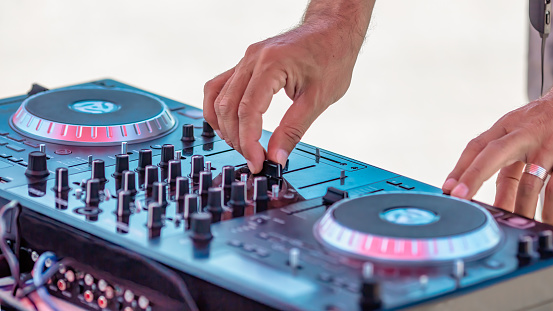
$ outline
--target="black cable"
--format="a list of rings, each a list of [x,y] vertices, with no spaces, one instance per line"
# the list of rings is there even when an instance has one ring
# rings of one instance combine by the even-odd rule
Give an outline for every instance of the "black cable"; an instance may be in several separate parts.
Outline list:
[[[7,261],[13,278],[15,282],[14,289],[11,296],[14,296],[16,291],[18,287],[23,287],[23,284],[21,282],[19,266],[19,262],[17,258],[7,244],[4,236],[5,234],[6,226],[4,216],[8,210],[14,210],[14,219],[17,219],[19,215],[19,203],[14,200],[0,208],[0,248],[4,256]],[[17,229],[14,231],[17,232]]]

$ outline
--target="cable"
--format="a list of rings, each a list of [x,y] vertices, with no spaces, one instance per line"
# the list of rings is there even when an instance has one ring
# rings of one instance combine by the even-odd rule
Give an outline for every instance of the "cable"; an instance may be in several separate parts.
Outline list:
[[[30,309],[25,306],[15,298],[5,292],[1,291],[0,292],[0,302],[16,310],[21,311],[31,311],[31,309]]]
[[[7,260],[10,271],[15,281],[14,290],[11,295],[14,295],[18,287],[22,287],[21,279],[20,277],[19,262],[17,258],[7,244],[4,236],[6,232],[6,228],[7,226],[4,220],[4,216],[8,210],[12,210],[16,211],[13,218],[17,219],[19,215],[19,204],[16,200],[12,200],[12,201],[0,208],[0,248],[6,260]]]
[[[33,268],[33,282],[36,288],[37,293],[42,300],[54,311],[59,311],[59,310],[51,299],[51,298],[47,291],[43,286],[46,280],[43,274],[43,269],[45,265],[46,260],[49,259],[56,262],[56,258],[53,252],[45,252],[40,255]]]

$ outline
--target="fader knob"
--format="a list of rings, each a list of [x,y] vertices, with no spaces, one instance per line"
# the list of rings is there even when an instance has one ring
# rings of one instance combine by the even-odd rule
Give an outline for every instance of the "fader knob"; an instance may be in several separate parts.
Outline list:
[[[68,176],[68,169],[66,168],[61,167],[56,169],[55,174],[55,186],[54,191],[58,192],[62,192],[70,190]]]
[[[150,196],[152,192],[152,188],[154,183],[159,181],[158,172],[158,167],[152,165],[148,165],[145,169],[145,184],[146,196]]]
[[[96,179],[100,180],[101,183],[105,183],[107,180],[105,176],[105,162],[102,160],[99,159],[92,161],[91,175],[91,179]]]
[[[244,194],[245,184],[242,182],[233,182],[231,190],[231,197],[228,203],[229,207],[232,207],[232,212],[233,218],[240,217],[244,216],[244,213],[246,205]]]
[[[153,185],[153,200],[161,206],[161,207],[166,208],[168,204],[167,201],[167,197],[166,184],[162,182],[154,182]]]
[[[100,197],[100,181],[97,179],[88,179],[86,185],[86,191],[85,202],[87,206],[97,207],[99,205]]]
[[[210,213],[193,213],[191,216],[191,226],[190,224],[191,231],[190,238],[195,242],[200,242],[198,243],[206,242],[210,241],[213,237],[211,232],[211,228],[212,217]]]
[[[130,191],[121,191],[118,193],[117,208],[117,216],[123,217],[124,216],[128,216],[130,213],[130,206],[132,199],[132,195]]]
[[[204,171],[204,157],[201,155],[193,155],[191,159],[191,173],[190,175],[193,180],[194,184],[199,182],[200,172]]]
[[[223,166],[222,171],[222,183],[221,187],[223,188],[224,202],[226,205],[230,198],[231,188],[232,183],[235,181],[235,170],[234,166]]]
[[[262,176],[263,177],[256,177],[254,180],[254,193],[253,197],[255,208],[256,213],[266,211],[268,208],[269,197],[267,193],[268,189],[268,183],[266,177]]]
[[[129,155],[127,154],[117,154],[115,160],[115,170],[114,177],[119,178],[121,178],[124,171],[128,171],[129,169]]]
[[[181,141],[186,142],[191,142],[195,140],[194,133],[194,126],[191,124],[184,124],[182,128],[182,134]]]
[[[172,186],[174,186],[177,178],[182,176],[181,169],[181,161],[179,160],[169,160],[168,165],[168,175],[167,179],[168,183]]]
[[[203,131],[201,135],[204,137],[209,138],[211,138],[215,136],[215,133],[213,129],[210,125],[209,123],[204,120],[203,123]]]
[[[123,189],[121,190],[128,191],[129,191],[133,197],[135,196],[137,192],[136,187],[136,176],[135,172],[131,171],[125,171],[123,174]]]
[[[211,187],[213,188],[209,188],[207,198],[207,205],[204,210],[212,215],[212,222],[215,223],[221,221],[221,216],[223,212],[222,203],[222,192],[220,188],[215,188]]]
[[[160,167],[164,169],[168,168],[168,163],[169,161],[174,159],[174,149],[175,151],[174,145],[170,144],[165,144],[162,146],[161,153],[161,160],[159,164]]]
[[[152,150],[148,149],[141,149],[139,152],[138,166],[137,169],[138,172],[144,172],[147,165],[152,165]]]
[[[29,176],[27,177],[42,178],[48,176],[49,172],[47,168],[47,158],[45,153],[38,151],[34,151],[28,154],[28,165],[24,175]]]

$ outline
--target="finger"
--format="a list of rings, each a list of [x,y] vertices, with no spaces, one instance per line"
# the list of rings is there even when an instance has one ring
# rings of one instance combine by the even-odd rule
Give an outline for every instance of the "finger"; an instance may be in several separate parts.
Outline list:
[[[497,177],[496,186],[496,194],[495,199],[494,206],[501,208],[508,211],[513,212],[516,198],[517,190],[522,173],[525,163],[518,161],[501,169]]]
[[[228,144],[232,146],[230,143],[230,141],[227,137],[226,124],[220,120],[219,116],[220,114],[220,110],[219,112],[220,107],[219,105],[223,98],[226,92],[226,91],[231,84],[235,76],[236,70],[235,68],[235,72],[232,75],[227,81],[220,92],[215,101],[214,106],[215,113],[217,117],[218,126],[222,137]]]
[[[545,191],[545,195],[543,208],[542,213],[542,220],[543,222],[548,224],[553,225],[553,179],[550,178],[546,186]]]
[[[307,91],[298,97],[286,112],[279,126],[276,128],[269,141],[268,148],[268,158],[273,161],[280,163],[284,166],[289,155],[296,145],[301,139],[307,130],[314,121],[324,110],[317,107],[327,107],[317,103],[316,92],[311,92]]]
[[[240,148],[243,155],[247,160],[249,169],[254,173],[261,171],[265,157],[265,150],[259,142],[262,134],[262,116],[267,110],[274,94],[284,87],[286,83],[287,76],[285,72],[280,70],[273,70],[269,72],[261,72],[257,71],[252,77],[244,93],[238,109],[239,135]]]
[[[489,143],[475,158],[473,162],[468,166],[459,179],[459,182],[451,192],[451,195],[457,197],[465,199],[471,199],[485,180],[489,179],[493,174],[501,168],[512,164],[517,161],[525,160],[525,151],[529,149],[528,146],[530,140],[521,132],[513,132]]]
[[[203,110],[204,118],[210,125],[215,131],[219,131],[218,123],[214,108],[215,101],[225,84],[234,72],[234,68],[233,68],[221,74],[209,81],[204,85],[204,89]]]
[[[442,191],[446,194],[450,194],[453,189],[458,183],[459,179],[463,173],[486,146],[491,141],[498,139],[506,134],[504,128],[500,126],[494,126],[488,130],[469,142],[460,157],[454,168],[447,178],[442,187]]]
[[[528,173],[523,173],[520,180],[516,199],[514,212],[528,218],[534,218],[540,191],[544,185],[544,181],[538,177]],[[553,163],[549,160],[543,154],[539,154],[529,162],[545,168],[548,170],[553,166]]]
[[[252,74],[251,70],[243,66],[239,66],[233,75],[232,78],[223,89],[220,95],[220,101],[216,101],[216,105],[215,109],[221,131],[227,142],[229,142],[232,147],[241,153],[239,137],[239,131],[238,108],[242,98],[251,78]]]

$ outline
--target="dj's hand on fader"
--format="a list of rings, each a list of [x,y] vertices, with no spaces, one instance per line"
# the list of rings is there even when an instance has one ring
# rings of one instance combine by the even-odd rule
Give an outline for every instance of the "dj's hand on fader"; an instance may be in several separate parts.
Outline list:
[[[544,185],[544,180],[553,169],[553,92],[550,91],[547,95],[516,110],[509,112],[500,119],[488,130],[471,141],[464,150],[454,169],[449,175],[442,188],[445,193],[460,198],[471,199],[484,182],[499,170],[499,174],[496,183],[496,196],[494,205],[529,218],[533,218],[536,210],[539,194]],[[544,222],[553,224],[553,182],[549,181],[546,187],[542,218]]]
[[[346,8],[330,3],[335,1],[312,1],[306,13],[304,23],[296,29],[251,45],[247,50],[244,56],[236,66],[206,83],[204,90],[204,117],[223,139],[246,158],[250,170],[255,173],[259,172],[266,157],[265,151],[259,142],[262,134],[262,115],[267,111],[273,95],[283,88],[293,102],[275,130],[269,142],[267,153],[268,159],[284,165],[289,154],[318,116],[327,108],[343,96],[350,84],[353,68],[369,22],[373,1],[361,1]],[[341,10],[334,15],[328,10]]]

